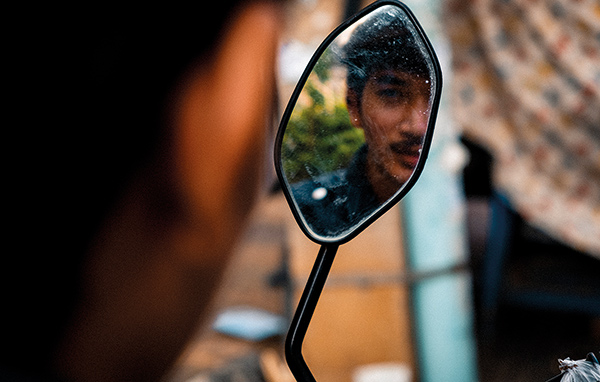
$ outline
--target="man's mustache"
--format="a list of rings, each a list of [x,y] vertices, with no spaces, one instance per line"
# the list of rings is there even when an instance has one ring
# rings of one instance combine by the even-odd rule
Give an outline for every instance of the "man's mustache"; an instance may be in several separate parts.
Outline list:
[[[390,148],[395,152],[399,154],[406,155],[418,155],[422,147],[423,140],[423,136],[421,135],[405,134],[401,139],[395,142],[390,144]]]

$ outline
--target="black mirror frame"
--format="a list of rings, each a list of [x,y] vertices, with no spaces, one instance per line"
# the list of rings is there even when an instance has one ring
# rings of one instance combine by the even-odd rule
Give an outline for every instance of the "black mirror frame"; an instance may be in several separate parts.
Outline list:
[[[313,69],[319,59],[335,38],[349,27],[354,22],[381,7],[387,5],[399,7],[407,16],[412,23],[423,42],[432,62],[435,78],[434,93],[428,125],[423,144],[422,152],[414,172],[409,179],[393,197],[378,208],[365,220],[353,229],[339,237],[333,238],[322,237],[312,231],[305,222],[296,208],[291,208],[294,217],[301,229],[308,238],[321,245],[339,245],[347,242],[355,237],[402,199],[417,181],[424,167],[430,147],[441,96],[442,86],[442,75],[439,62],[431,43],[414,15],[406,5],[397,0],[379,0],[366,7],[355,15],[344,22],[331,33],[327,37],[316,50],[299,80],[283,114],[278,130],[275,142],[274,153],[275,168],[285,196],[289,205],[293,206],[295,202],[287,186],[280,153],[284,134],[297,100]]]

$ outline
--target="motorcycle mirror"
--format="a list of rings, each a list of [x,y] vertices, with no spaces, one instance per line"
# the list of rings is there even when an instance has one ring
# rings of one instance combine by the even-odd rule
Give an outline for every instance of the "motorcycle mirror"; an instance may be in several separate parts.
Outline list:
[[[275,160],[278,178],[294,216],[304,233],[321,247],[291,323],[285,343],[286,359],[291,372],[298,381],[316,382],[302,355],[302,343],[339,245],[353,238],[400,200],[414,185],[422,170],[430,147],[442,86],[441,70],[433,48],[415,17],[403,3],[391,0],[379,0],[367,7],[334,30],[319,47],[307,66],[294,91],[283,115],[276,139]]]
[[[284,113],[276,139],[275,158],[277,173],[288,203],[300,227],[309,238],[320,244],[340,244],[354,237],[395,204],[412,188],[423,168],[431,142],[441,89],[441,72],[434,50],[414,16],[406,6],[396,1],[381,1],[373,4],[334,30],[318,48],[301,77]]]

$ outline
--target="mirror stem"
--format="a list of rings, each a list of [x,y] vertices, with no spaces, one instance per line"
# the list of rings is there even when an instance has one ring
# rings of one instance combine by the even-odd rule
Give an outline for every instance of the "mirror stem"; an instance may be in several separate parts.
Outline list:
[[[339,245],[322,245],[300,300],[288,332],[285,345],[285,352],[288,365],[292,373],[298,382],[316,382],[302,355],[302,347],[303,341],[317,304],[335,257]]]

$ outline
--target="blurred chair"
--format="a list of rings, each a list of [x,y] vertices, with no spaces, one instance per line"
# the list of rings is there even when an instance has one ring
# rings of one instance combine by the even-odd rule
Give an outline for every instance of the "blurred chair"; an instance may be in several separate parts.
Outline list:
[[[483,324],[486,330],[494,330],[498,309],[501,304],[511,305],[553,311],[570,312],[600,317],[600,260],[564,246],[526,224],[510,205],[509,201],[500,193],[493,193],[490,198],[490,207],[489,230],[484,256],[482,262],[481,307]]]

